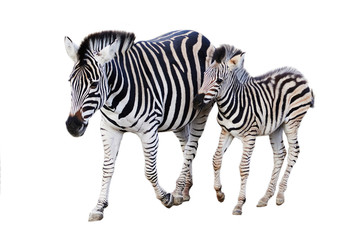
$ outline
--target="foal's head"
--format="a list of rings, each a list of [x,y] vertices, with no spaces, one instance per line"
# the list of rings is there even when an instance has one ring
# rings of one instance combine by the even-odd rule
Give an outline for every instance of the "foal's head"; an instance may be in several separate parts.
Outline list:
[[[211,65],[207,68],[204,74],[204,79],[203,83],[196,96],[194,100],[194,105],[201,108],[210,102],[217,97],[222,86],[228,84],[232,75],[231,73],[237,69],[242,69],[244,60],[244,52],[232,46],[228,45],[223,45],[215,50],[213,57],[213,61]]]

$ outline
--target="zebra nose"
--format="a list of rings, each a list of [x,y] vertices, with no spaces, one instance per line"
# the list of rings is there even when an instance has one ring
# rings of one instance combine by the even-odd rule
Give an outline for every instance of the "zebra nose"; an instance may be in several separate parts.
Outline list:
[[[77,137],[82,136],[84,133],[86,129],[87,125],[80,121],[78,117],[74,116],[69,116],[66,122],[66,126],[68,131],[72,136]]]
[[[197,109],[201,109],[205,104],[204,105],[204,100],[205,94],[203,93],[199,94],[197,94],[194,99],[193,102],[194,107]]]

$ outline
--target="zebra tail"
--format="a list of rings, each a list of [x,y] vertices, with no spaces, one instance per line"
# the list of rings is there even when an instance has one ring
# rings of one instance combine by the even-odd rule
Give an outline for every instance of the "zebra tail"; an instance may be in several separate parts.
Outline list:
[[[310,105],[311,108],[314,108],[315,98],[314,94],[312,89],[311,88],[311,93],[312,99]]]

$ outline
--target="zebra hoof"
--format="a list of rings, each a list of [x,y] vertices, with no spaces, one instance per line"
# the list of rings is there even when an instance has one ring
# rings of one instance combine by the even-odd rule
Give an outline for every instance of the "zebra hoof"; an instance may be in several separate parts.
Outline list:
[[[263,207],[267,206],[268,201],[265,200],[267,199],[262,199],[264,198],[260,199],[257,205],[257,207]]]
[[[242,215],[242,210],[241,209],[237,209],[235,208],[232,213],[234,215]]]
[[[92,211],[89,216],[89,217],[88,221],[91,222],[95,221],[99,221],[103,219],[103,212],[97,211]]]
[[[285,200],[284,199],[284,193],[281,193],[279,192],[276,199],[276,204],[279,206],[283,204]]]
[[[179,195],[178,196],[174,196],[173,198],[173,200],[174,198],[173,203],[175,206],[180,205],[182,204],[184,200],[183,196]]]
[[[183,195],[183,201],[185,202],[190,200],[190,195]]]
[[[164,206],[168,208],[171,208],[172,207],[174,203],[174,199],[172,194],[171,193],[167,193],[163,198],[161,201]]]
[[[223,202],[225,198],[225,194],[223,192],[219,191],[218,193],[217,191],[217,198],[219,202]]]
[[[235,215],[242,215],[242,207],[245,201],[245,199],[242,203],[238,203],[235,207],[232,214]]]

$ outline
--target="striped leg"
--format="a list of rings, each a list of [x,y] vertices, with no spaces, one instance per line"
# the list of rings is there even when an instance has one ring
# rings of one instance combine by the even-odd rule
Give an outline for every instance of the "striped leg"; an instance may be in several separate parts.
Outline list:
[[[176,188],[173,192],[174,198],[174,205],[180,205],[184,201],[189,201],[190,197],[189,192],[193,184],[192,175],[192,162],[196,155],[198,146],[198,141],[202,134],[204,130],[207,118],[213,104],[210,104],[200,112],[197,118],[192,121],[188,126],[184,128],[182,132],[177,134],[178,137],[181,143],[186,140],[187,141],[183,148],[184,158],[184,162],[181,173],[176,183]]]
[[[157,131],[153,131],[143,134],[139,134],[142,142],[145,159],[145,175],[152,185],[155,191],[156,196],[163,204],[165,207],[170,208],[173,204],[173,198],[172,194],[168,193],[162,189],[158,182],[158,178],[157,171],[156,161],[158,145],[159,140]]]
[[[189,170],[187,175],[183,172],[187,170],[183,167],[180,175],[176,183],[176,188],[173,193],[174,199],[174,205],[179,205],[184,201],[188,201],[190,198],[188,192],[187,195],[188,195],[186,200],[184,199],[183,190],[184,189],[185,189],[186,182],[188,178],[192,185],[191,172],[191,162],[189,168]],[[186,156],[186,146],[188,143],[190,133],[189,132],[190,125],[186,125],[183,129],[177,131],[173,131],[179,140],[183,152],[184,158],[184,164],[185,166]]]
[[[284,193],[286,190],[287,186],[287,182],[292,169],[296,162],[300,151],[298,142],[297,137],[297,131],[302,117],[299,119],[293,120],[287,123],[285,123],[284,130],[289,144],[289,148],[288,159],[287,157],[288,164],[281,181],[279,185],[279,190],[277,195],[276,204],[281,206],[284,202]]]
[[[233,211],[233,215],[241,215],[242,213],[242,207],[246,200],[246,187],[247,179],[249,175],[250,161],[251,156],[255,145],[255,141],[256,137],[251,135],[249,135],[242,138],[243,146],[243,152],[241,161],[239,169],[240,169],[241,183],[241,188],[240,193],[238,198],[238,202]]]
[[[97,221],[103,219],[103,214],[104,208],[108,207],[108,200],[109,188],[112,176],[114,172],[115,161],[117,156],[121,140],[122,140],[123,132],[116,131],[109,127],[102,120],[101,125],[101,133],[103,141],[104,151],[104,159],[103,170],[102,185],[99,199],[97,204],[90,214],[89,221]]]
[[[269,200],[274,194],[276,189],[276,185],[279,177],[280,172],[286,153],[285,147],[283,141],[283,128],[282,126],[270,135],[270,140],[273,151],[274,165],[269,185],[265,194],[259,201],[257,207],[262,207],[267,206],[267,204]]]
[[[219,140],[218,146],[216,151],[213,157],[214,180],[214,188],[216,192],[217,198],[219,202],[223,202],[225,197],[225,194],[221,191],[222,187],[220,179],[220,173],[222,162],[222,160],[223,156],[227,149],[230,145],[233,139],[233,136],[228,132],[226,130],[222,129]]]

